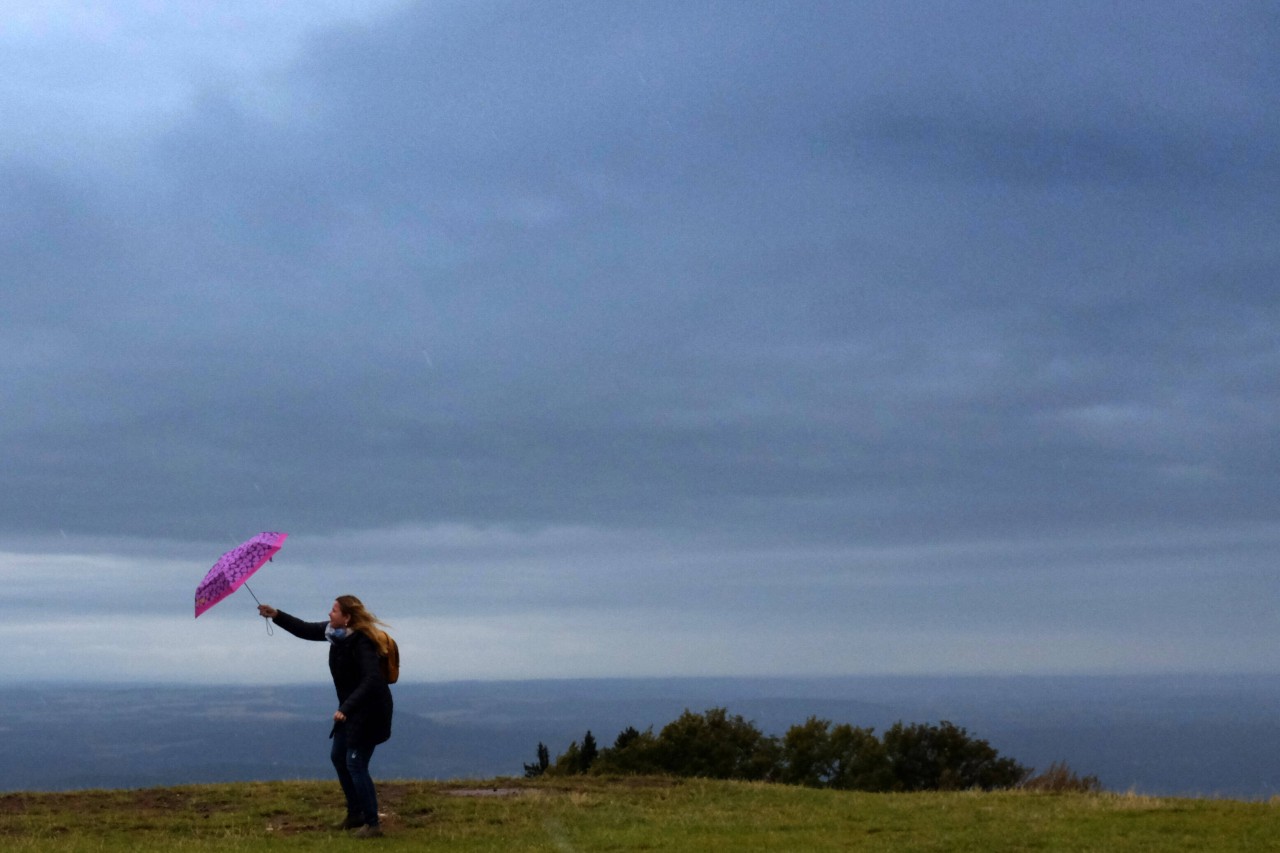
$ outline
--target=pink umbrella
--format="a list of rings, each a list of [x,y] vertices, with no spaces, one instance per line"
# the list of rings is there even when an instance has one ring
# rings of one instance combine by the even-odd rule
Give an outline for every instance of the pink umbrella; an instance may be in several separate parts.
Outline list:
[[[195,616],[197,617],[236,590],[260,567],[272,557],[281,547],[288,534],[280,532],[263,532],[222,555],[206,575],[197,588],[195,595]]]

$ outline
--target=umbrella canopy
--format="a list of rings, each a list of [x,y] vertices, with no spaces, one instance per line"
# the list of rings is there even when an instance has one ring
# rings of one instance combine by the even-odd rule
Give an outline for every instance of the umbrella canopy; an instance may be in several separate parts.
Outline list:
[[[281,532],[263,532],[222,555],[206,575],[197,588],[195,595],[195,616],[197,617],[236,590],[261,566],[270,559],[281,547],[288,534]]]

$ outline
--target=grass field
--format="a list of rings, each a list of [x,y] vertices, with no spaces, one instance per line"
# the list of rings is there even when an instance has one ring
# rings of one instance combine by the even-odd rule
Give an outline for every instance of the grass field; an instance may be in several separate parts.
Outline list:
[[[1207,799],[1179,799],[1110,794],[955,793],[871,794],[825,791],[775,785],[700,780],[589,778],[551,781],[498,780],[486,783],[383,782],[379,785],[386,837],[359,841],[329,827],[341,818],[341,797],[334,782],[251,783],[141,790],[0,794],[0,849],[7,851],[166,851],[308,850],[575,851],[1180,851],[1280,849],[1280,804]]]

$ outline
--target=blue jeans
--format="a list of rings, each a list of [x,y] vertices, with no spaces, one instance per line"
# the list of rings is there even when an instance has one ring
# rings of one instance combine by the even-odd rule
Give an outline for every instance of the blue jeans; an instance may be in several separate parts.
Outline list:
[[[379,824],[376,790],[368,768],[375,746],[350,747],[347,742],[346,727],[341,724],[335,727],[332,741],[331,758],[346,800],[348,815],[362,818],[364,823],[375,826]]]

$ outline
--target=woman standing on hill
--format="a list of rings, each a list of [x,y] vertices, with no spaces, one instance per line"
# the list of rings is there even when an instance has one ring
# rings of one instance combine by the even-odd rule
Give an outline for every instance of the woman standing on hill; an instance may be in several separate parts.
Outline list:
[[[331,759],[346,799],[347,815],[340,828],[357,830],[360,837],[381,836],[376,791],[368,767],[375,747],[390,738],[393,709],[392,695],[379,663],[379,656],[387,653],[388,638],[377,626],[382,623],[353,595],[342,595],[335,600],[327,622],[306,622],[268,605],[259,605],[259,613],[301,639],[329,642],[329,665],[339,704],[333,716]]]

